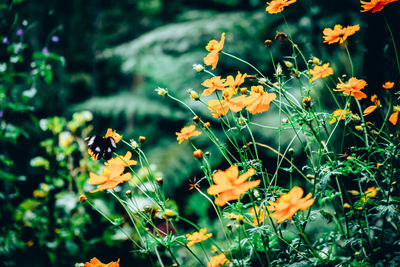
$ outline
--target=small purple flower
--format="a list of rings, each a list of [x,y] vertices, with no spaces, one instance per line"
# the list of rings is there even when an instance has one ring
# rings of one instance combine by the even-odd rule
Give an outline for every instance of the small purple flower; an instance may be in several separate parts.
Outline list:
[[[24,35],[24,31],[20,28],[18,29],[16,34],[18,35],[16,36],[22,36],[23,33]]]
[[[42,53],[46,54],[44,55],[49,55],[49,51],[47,47],[45,47],[42,49]]]
[[[58,43],[59,41],[59,37],[55,35],[51,37],[51,41],[55,43]]]
[[[9,44],[9,40],[8,37],[4,37],[2,42],[4,43],[2,44]]]

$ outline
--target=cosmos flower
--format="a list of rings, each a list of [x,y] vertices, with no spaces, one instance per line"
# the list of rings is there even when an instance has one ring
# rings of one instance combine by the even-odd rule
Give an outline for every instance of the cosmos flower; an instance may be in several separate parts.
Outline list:
[[[344,27],[344,28],[340,25],[335,25],[333,29],[329,28],[325,28],[323,31],[324,37],[323,35],[324,40],[324,44],[325,43],[331,44],[337,42],[342,43],[350,36],[360,29],[359,25],[357,24],[358,25]]]
[[[212,94],[215,90],[224,90],[224,89],[226,86],[225,81],[226,81],[225,79],[221,79],[221,76],[216,76],[206,80],[201,84],[205,87],[209,87],[203,91],[202,96],[208,96]]]
[[[236,94],[240,85],[244,83],[245,79],[247,76],[247,74],[245,73],[242,75],[239,70],[238,73],[234,79],[232,75],[227,76],[226,81],[226,86],[228,86],[231,88],[232,88],[234,94]]]
[[[214,256],[211,257],[210,262],[208,262],[208,266],[213,267],[220,267],[220,266],[225,264],[229,264],[230,262],[226,257],[224,253],[221,253],[221,254]]]
[[[250,95],[243,100],[243,104],[245,105],[247,110],[252,114],[261,113],[268,110],[269,108],[270,103],[276,98],[276,94],[272,93],[264,92],[263,88],[260,84],[259,86],[252,86],[251,89]]]
[[[310,70],[310,75],[311,73],[312,77],[310,80],[311,82],[316,80],[320,78],[324,78],[329,76],[333,74],[333,70],[330,66],[329,68],[329,63],[327,63],[320,66],[316,65],[313,69]]]
[[[374,111],[375,111],[378,106],[379,108],[380,102],[378,98],[377,99],[377,94],[376,96],[375,94],[371,96],[371,103],[372,101],[374,105],[368,106],[363,112],[363,116],[366,116],[370,114]]]
[[[332,119],[329,122],[329,124],[331,124],[335,123],[339,120],[345,120],[346,116],[351,113],[350,112],[349,109],[346,109],[346,111],[342,109],[336,109],[331,115]]]
[[[101,262],[95,257],[91,259],[90,262],[86,262],[84,266],[87,267],[119,267],[119,263],[120,259],[119,259],[115,262],[111,262],[107,264],[105,264]]]
[[[114,139],[115,143],[118,143],[122,138],[122,136],[115,132],[117,131],[115,129],[114,131],[110,128],[108,128],[106,133],[104,137],[106,138],[111,137]]]
[[[352,77],[352,78],[349,79],[347,83],[343,83],[339,78],[340,83],[338,84],[337,85],[337,89],[332,89],[335,91],[340,91],[345,95],[349,95],[353,96],[358,100],[360,100],[364,98],[367,98],[367,95],[361,91],[367,84],[365,80]]]
[[[400,110],[400,106],[395,106],[393,107],[394,113],[393,112],[389,118],[389,121],[394,125],[396,125],[398,120]]]
[[[288,6],[291,4],[296,2],[296,0],[272,0],[272,1],[267,3],[266,11],[271,14],[274,14],[282,12],[286,6]]]
[[[359,2],[363,5],[360,6],[364,9],[360,11],[362,12],[366,12],[370,11],[373,13],[380,11],[384,8],[384,6],[390,3],[398,1],[399,0],[371,0],[370,2],[362,1]]]
[[[215,204],[220,206],[224,206],[228,201],[233,200],[239,199],[245,192],[251,188],[257,187],[260,183],[260,180],[251,181],[247,181],[249,177],[253,176],[255,173],[255,169],[251,168],[246,172],[239,176],[238,166],[236,165],[230,167],[224,171],[220,170],[213,174],[213,178],[214,184],[209,187],[207,191],[209,195],[219,195],[215,200]]]
[[[392,89],[393,88],[395,83],[393,82],[388,81],[386,82],[381,86],[385,89]]]
[[[186,237],[189,242],[188,242],[187,246],[190,247],[197,243],[201,242],[206,240],[212,236],[212,233],[210,233],[206,234],[207,229],[205,228],[202,229],[201,228],[199,232],[195,232],[192,234],[186,234]]]
[[[177,139],[179,142],[180,145],[184,140],[188,140],[190,137],[194,137],[200,135],[201,133],[202,132],[198,131],[195,130],[196,126],[194,125],[189,125],[191,126],[186,126],[182,128],[180,132],[176,132],[177,138]]]
[[[230,110],[233,112],[238,112],[243,109],[244,105],[243,102],[246,97],[245,95],[241,95],[233,98],[231,98],[232,95],[230,91],[226,90],[224,90],[222,94],[224,99],[223,100],[219,100],[217,99],[208,101],[208,107],[213,117],[218,118],[218,117],[226,115],[226,113]]]
[[[216,40],[210,40],[206,47],[206,50],[210,52],[204,59],[205,66],[206,65],[211,65],[213,70],[215,69],[218,62],[220,52],[223,48],[225,39],[225,33],[222,33],[221,35],[221,39],[219,42]]]
[[[271,205],[267,207],[269,212],[274,211],[274,212],[270,214],[270,217],[278,221],[276,223],[281,223],[285,220],[291,220],[293,215],[299,210],[304,210],[310,207],[314,203],[314,199],[310,197],[313,195],[310,193],[307,194],[306,197],[302,198],[303,193],[303,189],[297,186],[295,186],[286,194],[281,195],[279,199],[275,202],[269,201],[267,202]]]

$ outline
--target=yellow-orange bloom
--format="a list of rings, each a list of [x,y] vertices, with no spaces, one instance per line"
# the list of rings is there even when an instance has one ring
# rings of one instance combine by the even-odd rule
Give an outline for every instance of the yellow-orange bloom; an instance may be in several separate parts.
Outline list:
[[[362,5],[363,10],[361,10],[361,12],[365,12],[372,11],[372,13],[374,13],[380,11],[384,8],[384,6],[390,3],[398,1],[399,0],[371,0],[370,2],[362,1],[360,1]]]
[[[261,225],[264,221],[264,220],[268,214],[266,211],[266,209],[264,205],[261,209],[257,206],[249,208],[249,212],[250,212],[253,218],[253,225],[256,226]],[[257,212],[257,216],[256,214]],[[258,217],[258,221],[257,219]]]
[[[304,210],[310,207],[314,203],[314,199],[310,197],[313,195],[309,192],[306,197],[302,198],[303,194],[303,189],[297,186],[295,186],[286,194],[281,195],[279,199],[275,202],[269,201],[267,202],[271,205],[267,207],[269,212],[274,211],[274,212],[270,214],[270,217],[278,221],[276,223],[280,223],[287,219],[291,220],[293,215],[299,210]]]
[[[249,177],[253,176],[255,173],[255,169],[251,168],[246,172],[239,176],[238,166],[236,165],[230,167],[224,171],[220,170],[213,174],[214,185],[212,185],[207,189],[207,193],[211,195],[215,195],[219,194],[214,203],[220,206],[224,206],[228,201],[233,200],[239,199],[245,192],[251,188],[257,187],[260,183],[260,180],[251,181],[247,181]]]
[[[394,113],[393,112],[389,118],[389,121],[394,125],[396,125],[398,120],[400,110],[400,106],[395,106],[393,107]]]
[[[84,266],[87,267],[119,267],[119,263],[120,259],[119,259],[115,262],[111,262],[107,264],[105,264],[101,262],[95,257],[91,259],[90,262],[86,262]]]
[[[211,257],[210,262],[208,262],[208,266],[213,267],[220,267],[220,266],[225,264],[229,264],[230,262],[226,257],[224,253],[221,253],[221,254],[214,256]]]
[[[224,89],[226,86],[225,81],[226,81],[225,79],[221,79],[221,76],[216,76],[206,80],[201,84],[205,87],[209,87],[203,91],[202,96],[208,96],[212,94],[215,90],[224,90]]]
[[[243,102],[246,97],[245,95],[238,96],[233,98],[231,98],[232,93],[228,90],[224,90],[223,93],[223,100],[219,100],[217,99],[208,101],[208,107],[213,117],[218,118],[218,117],[226,115],[226,113],[230,110],[233,112],[238,112],[243,109],[244,105]]]
[[[132,174],[128,173],[122,174],[124,172],[125,166],[122,164],[116,163],[118,164],[110,164],[102,169],[102,171],[101,175],[96,174],[92,172],[89,173],[90,177],[88,183],[93,185],[97,184],[101,185],[94,190],[90,191],[90,193],[92,193],[106,189],[111,189],[115,188],[119,184],[129,180],[132,178]]]
[[[385,89],[392,89],[393,88],[395,83],[393,82],[388,81],[386,82],[381,86]]]
[[[367,84],[365,80],[352,77],[352,78],[349,79],[347,83],[343,83],[339,78],[340,83],[338,84],[337,85],[337,89],[334,89],[334,91],[341,91],[345,95],[349,95],[353,96],[358,100],[360,100],[364,98],[367,98],[367,95],[361,91]]]
[[[212,233],[210,233],[206,234],[207,229],[205,228],[202,229],[201,228],[199,232],[195,232],[192,234],[186,234],[187,240],[189,241],[187,245],[189,247],[193,246],[195,244],[206,240],[212,236]]]
[[[194,137],[200,135],[201,133],[200,131],[196,131],[196,126],[194,125],[189,125],[191,126],[186,126],[182,128],[180,132],[176,132],[177,138],[177,139],[179,142],[180,145],[184,140],[188,140],[190,137]]]
[[[372,105],[366,108],[363,112],[363,116],[366,116],[370,114],[374,111],[375,111],[378,106],[379,108],[380,102],[377,97],[377,94],[376,96],[375,94],[371,96],[371,102],[375,103],[373,104],[375,105]]]
[[[333,74],[333,70],[330,66],[329,68],[329,63],[327,63],[320,66],[316,65],[311,71],[310,69],[310,75],[311,73],[312,77],[310,80],[311,82],[316,80],[320,78],[324,78],[329,76]]]
[[[336,123],[339,120],[345,120],[346,116],[351,113],[350,112],[349,109],[344,110],[342,109],[337,109],[331,114],[331,118],[333,118],[329,121],[329,125],[330,124]]]
[[[344,28],[340,25],[335,25],[333,29],[329,28],[325,28],[323,31],[324,37],[323,35],[324,40],[324,44],[325,43],[331,44],[337,42],[342,43],[350,36],[360,29],[359,25],[357,24],[358,25],[344,27]]]
[[[245,79],[247,76],[247,74],[245,73],[242,75],[239,70],[238,73],[234,79],[232,75],[227,76],[226,83],[226,85],[232,88],[234,94],[236,94],[238,89],[240,85],[244,83]]]
[[[115,143],[117,143],[121,140],[122,136],[115,132],[117,131],[115,129],[114,131],[110,128],[108,128],[106,133],[104,137],[106,138],[111,137],[114,139]]]
[[[243,104],[245,105],[247,110],[252,114],[261,113],[268,110],[269,108],[270,103],[276,98],[276,94],[272,93],[264,92],[263,88],[260,84],[259,86],[252,86],[251,89],[250,95],[243,100]]]
[[[266,11],[271,14],[274,14],[282,12],[286,6],[288,6],[291,4],[296,2],[296,0],[272,0],[272,1],[267,3]]]
[[[113,165],[117,166],[120,165],[122,169],[123,168],[133,165],[137,165],[137,161],[133,160],[131,160],[132,153],[129,151],[124,155],[126,156],[118,156],[109,160],[104,164],[107,166]]]
[[[206,47],[206,50],[210,52],[204,59],[205,66],[206,65],[210,65],[212,66],[212,70],[215,69],[218,62],[220,52],[223,48],[225,39],[225,33],[222,33],[221,35],[221,39],[219,42],[216,40],[210,40]]]

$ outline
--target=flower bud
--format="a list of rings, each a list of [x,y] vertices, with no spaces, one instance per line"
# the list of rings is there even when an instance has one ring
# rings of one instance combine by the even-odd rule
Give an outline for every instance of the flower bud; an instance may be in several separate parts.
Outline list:
[[[200,72],[204,71],[204,66],[200,64],[193,64],[193,70],[197,71],[195,72]]]
[[[355,128],[357,131],[360,131],[364,128],[360,125],[356,125]]]
[[[198,101],[200,98],[197,92],[191,89],[188,90],[190,96],[192,100]]]
[[[289,68],[293,67],[293,64],[291,62],[287,61],[283,61],[286,67]]]
[[[349,203],[344,203],[343,206],[344,209],[349,209],[351,207]]]
[[[210,122],[205,122],[203,125],[204,128],[210,128],[211,126]]]
[[[210,152],[206,152],[205,155],[205,156],[209,157],[210,156]]]
[[[163,177],[159,177],[155,178],[156,182],[161,186],[163,185]]]
[[[247,91],[247,87],[242,87],[244,88],[240,88],[240,93],[242,94],[246,94],[248,90]]]
[[[140,143],[144,143],[146,141],[146,137],[142,136],[140,136],[138,140],[139,140]]]
[[[306,110],[310,108],[311,106],[311,98],[309,95],[308,97],[304,97],[302,100],[303,106],[304,104],[304,107]]]
[[[309,179],[314,179],[315,177],[315,176],[311,174],[307,174],[306,177]]]
[[[241,215],[239,215],[236,217],[236,221],[242,225],[244,224],[244,219],[243,215],[239,214]]]
[[[88,198],[84,195],[82,195],[79,197],[79,201],[81,202],[85,202],[87,199]]]
[[[202,159],[203,157],[203,151],[201,149],[197,149],[197,150],[193,152],[193,156],[197,159]]]
[[[288,151],[289,155],[293,155],[294,153],[294,149],[292,148],[291,147]]]
[[[131,196],[132,192],[131,190],[127,190],[125,193],[126,196],[129,197]]]
[[[199,116],[194,116],[192,120],[196,123],[200,122],[199,121]]]
[[[165,96],[169,95],[168,94],[168,91],[166,89],[158,87],[158,88],[155,89],[155,91],[156,91],[158,95]]]
[[[268,40],[270,39],[266,40],[264,41],[266,42],[264,42],[266,46],[267,47],[271,47],[272,43],[272,40]]]

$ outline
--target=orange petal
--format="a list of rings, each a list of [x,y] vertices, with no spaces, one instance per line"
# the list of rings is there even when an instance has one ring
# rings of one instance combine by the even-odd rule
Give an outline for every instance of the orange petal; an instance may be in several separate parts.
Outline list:
[[[366,116],[372,113],[377,107],[376,105],[372,105],[368,107],[363,111],[363,116]]]
[[[398,120],[399,112],[395,112],[389,117],[389,121],[394,125],[396,125]]]
[[[248,178],[254,175],[255,174],[255,170],[252,168],[251,167],[248,171],[239,176],[237,180],[233,183],[238,184],[240,184],[248,180]]]

